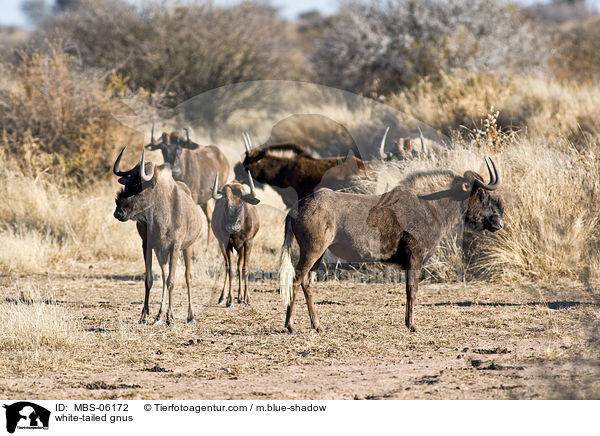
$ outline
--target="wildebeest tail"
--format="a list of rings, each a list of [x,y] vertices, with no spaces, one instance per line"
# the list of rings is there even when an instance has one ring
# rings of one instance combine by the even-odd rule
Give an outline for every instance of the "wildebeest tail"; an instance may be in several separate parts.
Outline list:
[[[285,222],[285,233],[284,240],[281,251],[279,275],[280,285],[280,293],[282,300],[286,306],[289,306],[292,299],[294,272],[294,267],[291,258],[291,248],[293,239],[292,220],[291,216],[287,214]]]

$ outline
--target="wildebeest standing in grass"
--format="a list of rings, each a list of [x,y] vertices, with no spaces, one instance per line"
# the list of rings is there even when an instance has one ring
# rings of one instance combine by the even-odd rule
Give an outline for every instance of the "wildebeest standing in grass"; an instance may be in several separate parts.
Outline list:
[[[256,197],[252,176],[248,173],[250,189],[250,194],[245,193],[243,184],[235,182],[229,183],[218,190],[219,180],[218,172],[214,182],[212,195],[216,202],[213,214],[212,229],[217,239],[225,260],[225,278],[222,292],[219,299],[219,305],[225,302],[227,307],[233,306],[232,295],[232,282],[234,274],[234,267],[232,257],[233,249],[238,252],[238,276],[239,284],[237,302],[250,304],[248,289],[248,264],[252,249],[253,240],[259,229],[260,224],[258,212],[254,206],[260,202]],[[242,278],[244,283],[242,292]],[[226,288],[228,292],[225,300]]]
[[[318,331],[322,331],[314,306],[312,292],[307,277],[310,270],[327,249],[340,258],[353,262],[383,262],[396,265],[406,271],[406,300],[405,324],[412,331],[417,330],[413,321],[413,307],[418,287],[419,274],[423,264],[432,254],[444,236],[462,222],[471,229],[477,231],[488,230],[494,232],[503,227],[503,207],[500,200],[491,196],[489,192],[498,188],[501,178],[492,160],[485,160],[490,176],[490,183],[486,185],[478,174],[468,171],[462,176],[448,174],[446,182],[437,192],[422,194],[403,183],[383,195],[369,195],[335,192],[328,189],[322,189],[303,199],[287,214],[285,225],[285,235],[282,251],[280,271],[281,293],[287,308],[285,327],[292,333],[294,305],[298,289],[302,286],[307,304],[312,327]],[[294,235],[300,248],[300,257],[294,270],[290,255],[292,240]]]
[[[189,188],[183,183],[173,180],[171,173],[171,168],[165,165],[157,166],[153,163],[145,161],[143,149],[140,163],[128,171],[119,171],[119,165],[125,146],[118,156],[113,167],[114,174],[120,177],[118,182],[124,186],[117,196],[114,217],[121,221],[136,220],[137,229],[141,238],[145,263],[145,295],[143,308],[139,322],[146,323],[149,312],[148,301],[153,282],[152,265],[152,251],[154,251],[162,272],[163,283],[161,304],[155,322],[160,323],[165,306],[168,292],[168,306],[165,316],[167,325],[173,322],[172,305],[172,296],[177,262],[180,252],[183,252],[188,298],[188,308],[187,323],[194,322],[191,298],[191,274],[192,244],[197,240],[203,229],[203,219],[199,208],[192,198]],[[169,267],[168,278],[166,274],[167,263]]]
[[[256,181],[272,186],[281,196],[287,208],[293,206],[297,200],[311,194],[320,187],[325,187],[336,190],[350,187],[358,178],[366,176],[369,165],[357,157],[350,155],[345,157],[329,158],[318,158],[309,153],[300,146],[293,143],[274,144],[262,147],[253,148],[248,134],[243,135],[246,152],[244,160],[233,169],[238,179],[249,170]]]
[[[217,172],[221,175],[220,189],[226,183],[229,176],[230,166],[229,161],[216,145],[201,146],[191,141],[188,128],[186,128],[186,139],[180,137],[177,132],[163,133],[158,141],[154,137],[155,124],[152,125],[151,144],[146,145],[147,150],[161,150],[165,163],[171,166],[173,178],[186,184],[189,188],[196,203],[200,205],[206,216],[209,229],[211,225],[212,214],[209,203],[213,181]],[[207,244],[210,240],[210,230],[207,236]]]

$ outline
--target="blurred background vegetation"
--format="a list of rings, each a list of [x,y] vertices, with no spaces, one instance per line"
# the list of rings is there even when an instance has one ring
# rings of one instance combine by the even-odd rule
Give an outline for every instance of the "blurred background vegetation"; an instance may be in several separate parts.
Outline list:
[[[339,88],[385,101],[449,134],[463,125],[473,129],[494,105],[502,127],[543,129],[530,123],[545,110],[562,114],[565,106],[564,89],[585,93],[580,87],[597,87],[600,77],[600,18],[580,1],[557,1],[525,7],[496,0],[425,0],[353,1],[343,4],[335,15],[323,16],[315,11],[302,14],[294,22],[281,18],[274,7],[250,1],[224,7],[204,2],[141,2],[134,4],[124,0],[23,0],[22,7],[34,26],[29,30],[3,28],[0,49],[0,142],[5,155],[17,156],[20,169],[43,166],[80,178],[98,178],[106,174],[116,145],[133,135],[110,116],[119,112],[121,98],[136,99],[157,108],[171,108],[207,90],[239,82],[268,79],[301,80]],[[596,114],[578,112],[570,125],[559,131],[576,140],[578,147],[599,133]],[[531,83],[548,87],[538,96]],[[434,106],[444,108],[442,115]]]

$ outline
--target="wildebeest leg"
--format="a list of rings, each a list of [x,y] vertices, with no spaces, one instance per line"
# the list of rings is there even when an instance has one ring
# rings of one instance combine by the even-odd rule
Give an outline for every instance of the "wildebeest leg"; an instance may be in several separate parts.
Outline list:
[[[172,294],[174,286],[177,263],[180,247],[178,246],[173,246],[170,251],[169,268],[169,274],[167,279],[168,301],[169,299],[166,314],[166,324],[171,325],[173,321],[172,304]]]
[[[220,248],[224,258],[225,270],[225,276],[222,291],[221,293],[217,304],[219,305],[223,305],[224,304],[225,296],[225,292],[227,287],[229,275],[229,260],[227,255],[225,246],[220,241],[219,243],[219,248]]]
[[[252,250],[253,244],[251,240],[245,243],[244,255],[244,259],[242,271],[243,276],[244,280],[244,300],[247,305],[250,305],[249,293],[248,288],[249,263],[250,254]]]
[[[294,283],[292,296],[289,304],[287,308],[286,315],[285,327],[288,331],[290,333],[294,333],[293,324],[294,306],[298,288]]]
[[[162,279],[162,290],[161,303],[157,315],[155,319],[154,324],[160,324],[162,321],[162,316],[165,306],[166,308],[167,286],[167,275],[166,268],[168,260],[164,258],[159,256],[158,259],[159,265],[161,269]]]
[[[232,283],[234,275],[234,266],[232,261],[233,247],[229,243],[226,249],[227,263],[229,267],[229,274],[228,293],[226,301],[226,307],[233,307],[234,305],[232,295]]]
[[[287,328],[290,333],[293,333],[293,315],[294,303],[299,289],[301,285],[304,285],[308,278],[307,276],[313,265],[317,261],[324,251],[320,253],[318,252],[306,253],[301,246],[300,257],[295,269],[295,275],[293,287],[293,295],[287,310],[285,327]],[[317,318],[315,326],[315,320],[316,312],[312,300],[312,293],[307,293],[303,286],[312,326],[321,332],[318,320]]]
[[[209,245],[210,241],[211,229],[212,229],[211,225],[212,211],[208,201],[207,203],[203,203],[199,204],[205,215],[207,220],[208,229],[207,236],[207,245]]]
[[[144,236],[142,245],[145,264],[145,294],[143,306],[141,314],[139,321],[140,324],[147,324],[147,317],[149,314],[149,299],[150,291],[152,287],[153,283],[152,266],[152,254],[151,250],[147,245],[146,239]],[[138,229],[141,235],[141,231],[138,224]],[[143,230],[145,233],[145,225]]]
[[[242,283],[243,279],[242,272],[242,266],[244,257],[243,256],[245,250],[245,246],[243,244],[242,246],[238,252],[238,259],[237,263],[238,275],[238,282],[239,286],[238,288],[237,303],[240,304],[244,303],[243,296]]]
[[[314,283],[317,279],[317,272],[320,265],[322,264],[324,268],[325,272],[325,276],[327,276],[327,268],[324,262],[323,263],[324,252],[323,254],[319,259],[313,266],[310,271],[310,277],[309,282],[310,284]]]
[[[193,255],[193,250],[192,246],[191,246],[183,250],[184,261],[185,265],[185,275],[187,288],[188,298],[188,310],[187,323],[195,323],[192,307],[191,292],[191,282],[192,278],[191,267],[191,262]]]
[[[415,302],[418,289],[419,271],[420,270],[416,269],[410,268],[406,270],[406,301],[405,324],[408,329],[412,332],[414,332],[417,330],[414,324],[413,319],[413,314],[414,302]]]
[[[312,291],[310,288],[310,281],[306,280],[302,282],[302,286],[307,304],[311,321],[311,325],[318,333],[323,333],[323,329],[321,328],[320,324],[316,310],[314,306]]]

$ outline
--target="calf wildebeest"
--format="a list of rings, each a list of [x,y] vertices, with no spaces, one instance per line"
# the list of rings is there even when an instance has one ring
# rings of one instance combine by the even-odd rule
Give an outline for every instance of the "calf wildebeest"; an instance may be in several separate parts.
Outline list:
[[[165,163],[171,166],[173,178],[186,184],[189,188],[196,203],[200,205],[206,216],[209,229],[211,225],[211,214],[209,203],[211,196],[212,184],[218,171],[221,175],[222,181],[219,190],[225,184],[229,175],[230,167],[229,161],[216,145],[201,146],[191,141],[188,128],[184,129],[186,133],[186,139],[181,138],[176,132],[162,134],[159,141],[155,140],[154,133],[155,127],[153,123],[150,144],[146,145],[146,149],[155,150],[160,149]],[[210,240],[210,230],[207,236],[207,244]]]
[[[330,158],[317,158],[295,143],[289,143],[273,144],[268,146],[253,148],[249,135],[244,133],[243,137],[246,150],[246,155],[240,166],[236,165],[234,169],[235,174],[238,179],[247,171],[251,172],[252,176],[256,181],[270,185],[281,195],[285,205],[289,208],[299,199],[311,194],[320,187],[325,187],[335,190],[347,188],[359,177],[366,176],[369,165],[357,157],[350,155],[346,157]]]
[[[121,221],[136,220],[137,229],[141,238],[145,265],[145,295],[143,308],[139,322],[146,323],[146,319],[149,314],[148,299],[153,282],[152,267],[152,250],[156,254],[162,273],[163,285],[161,305],[155,323],[161,322],[168,292],[168,306],[165,317],[167,325],[172,322],[172,293],[174,284],[176,267],[180,252],[183,251],[188,298],[188,323],[194,322],[191,299],[191,274],[192,244],[198,239],[203,227],[202,214],[192,197],[189,189],[184,183],[176,181],[172,178],[170,167],[166,165],[158,166],[151,162],[145,162],[143,149],[140,163],[128,171],[119,171],[119,164],[125,148],[124,146],[113,165],[113,173],[119,177],[119,183],[124,186],[117,196],[114,217]],[[165,269],[168,262],[169,273],[167,278]]]
[[[285,235],[282,251],[280,273],[281,295],[287,307],[285,326],[292,333],[294,304],[299,287],[302,286],[307,304],[312,326],[318,331],[322,331],[315,309],[307,274],[327,249],[340,258],[355,262],[383,262],[396,265],[406,271],[406,299],[405,325],[412,331],[416,330],[413,320],[413,307],[418,287],[419,273],[423,264],[431,255],[443,237],[462,222],[470,229],[496,231],[503,227],[503,207],[500,199],[492,197],[489,192],[497,189],[502,181],[493,161],[485,159],[490,176],[490,183],[486,185],[478,174],[468,171],[462,176],[451,174],[446,175],[444,184],[436,192],[421,194],[407,184],[402,184],[382,195],[370,195],[335,192],[328,189],[322,189],[303,199],[287,214],[285,225]],[[300,248],[300,256],[294,271],[290,255],[292,240],[294,235]]]
[[[250,194],[245,193],[243,185],[236,182],[229,183],[218,190],[219,180],[218,172],[214,181],[212,197],[216,200],[213,214],[212,229],[217,239],[225,260],[225,280],[218,304],[223,304],[227,285],[228,291],[226,302],[227,307],[233,306],[231,289],[234,273],[232,254],[234,248],[238,254],[238,276],[239,284],[237,302],[250,304],[248,289],[248,264],[253,244],[253,240],[260,227],[259,214],[254,206],[261,201],[256,198],[254,185],[250,174],[248,171]],[[245,286],[242,292],[242,277]]]

